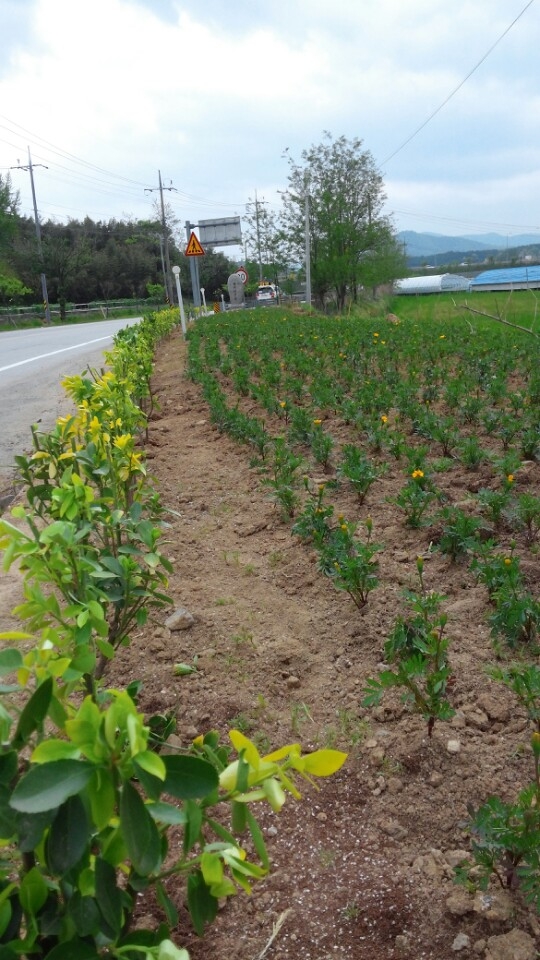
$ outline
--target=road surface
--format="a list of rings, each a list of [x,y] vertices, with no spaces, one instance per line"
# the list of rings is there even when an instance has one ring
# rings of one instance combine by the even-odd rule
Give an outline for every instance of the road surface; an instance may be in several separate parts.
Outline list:
[[[104,351],[111,349],[113,337],[119,329],[141,321],[141,317],[56,327],[8,331],[0,334],[0,493],[13,480],[13,456],[31,449],[31,424],[38,423],[43,430],[51,430],[58,416],[69,414],[73,408],[61,385],[63,376],[83,373],[89,367],[100,369],[104,364]]]

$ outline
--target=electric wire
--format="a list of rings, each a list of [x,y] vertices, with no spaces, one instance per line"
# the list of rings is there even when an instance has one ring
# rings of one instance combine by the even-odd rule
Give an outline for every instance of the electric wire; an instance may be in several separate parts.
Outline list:
[[[502,40],[520,19],[531,5],[533,4],[534,0],[530,0],[521,11],[503,32],[465,77],[445,99],[427,118],[424,122],[413,131],[414,132],[381,163],[383,167],[389,162],[409,144],[431,121],[449,102],[465,84],[476,71],[485,61]]]

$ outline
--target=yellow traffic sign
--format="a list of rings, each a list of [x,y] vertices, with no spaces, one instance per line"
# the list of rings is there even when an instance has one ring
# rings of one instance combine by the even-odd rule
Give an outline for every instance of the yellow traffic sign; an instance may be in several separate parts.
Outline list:
[[[192,230],[185,252],[185,256],[204,256],[205,252],[198,238]]]

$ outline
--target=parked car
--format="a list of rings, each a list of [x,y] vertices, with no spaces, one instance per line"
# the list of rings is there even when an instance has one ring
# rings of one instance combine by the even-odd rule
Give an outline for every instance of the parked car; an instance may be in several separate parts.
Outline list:
[[[258,286],[255,296],[256,302],[273,302],[277,301],[279,294],[278,289],[275,284],[267,283],[263,283]]]

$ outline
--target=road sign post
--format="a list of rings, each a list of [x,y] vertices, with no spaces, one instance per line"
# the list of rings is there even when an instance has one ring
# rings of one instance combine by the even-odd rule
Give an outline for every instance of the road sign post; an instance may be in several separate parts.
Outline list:
[[[201,308],[200,284],[198,264],[198,258],[206,254],[199,240],[193,230],[190,222],[186,221],[185,225],[186,229],[187,244],[185,254],[189,258],[190,266],[190,272],[193,294],[194,307]]]

